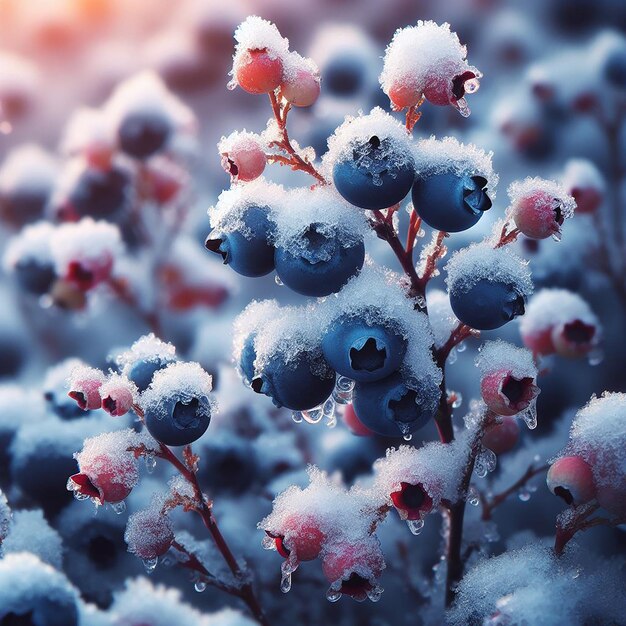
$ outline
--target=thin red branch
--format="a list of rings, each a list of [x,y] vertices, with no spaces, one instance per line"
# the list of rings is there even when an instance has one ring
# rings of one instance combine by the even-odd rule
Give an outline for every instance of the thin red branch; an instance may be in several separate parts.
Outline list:
[[[511,225],[508,221],[503,224],[499,239],[495,244],[493,248],[500,248],[511,243],[515,241],[521,232],[518,228],[514,227],[509,231],[508,230]]]
[[[424,268],[423,274],[419,277],[419,283],[422,294],[425,293],[426,285],[433,276],[436,269],[438,260],[443,257],[445,251],[444,240],[449,234],[444,231],[436,231],[433,235],[433,244],[432,249],[428,255]]]
[[[417,214],[414,208],[411,213],[409,227],[408,227],[405,251],[411,260],[413,260],[413,252],[417,235],[421,228],[422,220]]]
[[[421,117],[422,113],[417,109],[422,105],[424,101],[424,97],[422,96],[418,103],[408,108],[406,113],[405,126],[408,132],[412,133],[416,124]]]

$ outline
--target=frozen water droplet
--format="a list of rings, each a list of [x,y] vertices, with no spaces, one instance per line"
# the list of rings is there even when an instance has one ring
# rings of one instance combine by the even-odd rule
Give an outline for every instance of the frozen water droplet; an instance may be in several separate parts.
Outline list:
[[[279,286],[283,286],[284,284],[283,282],[277,274],[276,274],[274,278],[275,283]]]
[[[291,573],[283,573],[281,577],[281,581],[280,586],[281,592],[286,593],[290,591],[292,583],[292,580]]]
[[[457,344],[456,349],[458,353],[461,353],[465,351],[467,346],[466,347],[466,343],[464,341]]]
[[[408,433],[403,435],[403,439],[406,441],[411,441],[413,436],[412,434]]]
[[[336,589],[331,586],[327,591],[326,593],[326,597],[328,601],[333,602],[333,603],[338,601],[342,596],[341,590],[337,589]]]
[[[194,587],[195,591],[199,593],[201,593],[205,591],[207,587],[207,585],[204,581],[200,580],[196,582],[195,581]]]
[[[70,491],[74,491],[76,483],[70,478],[69,477],[66,483],[66,490]]]
[[[275,541],[271,536],[265,535],[262,540],[262,547],[267,550],[273,550],[276,548]]]
[[[457,360],[458,358],[458,354],[455,346],[450,351],[447,361],[450,365],[454,364]]]
[[[326,417],[334,417],[336,406],[335,400],[331,397],[324,402],[322,408],[323,412]]]
[[[153,472],[156,466],[156,459],[154,455],[150,454],[149,454],[145,456],[145,464],[147,472],[150,474]]]
[[[416,520],[407,520],[407,525],[411,533],[416,536],[420,534],[424,526],[424,522],[421,518]]]
[[[308,423],[313,424],[317,424],[323,418],[324,414],[323,408],[321,405],[308,410],[302,411],[301,414],[303,419]]]
[[[111,507],[115,513],[115,514],[119,515],[123,514],[126,510],[126,503],[123,501],[122,501],[115,503],[111,503]]]
[[[469,504],[473,506],[478,506],[480,502],[480,498],[477,490],[474,485],[470,485],[468,490],[466,499]]]
[[[426,233],[424,229],[422,228],[421,228],[417,231],[416,236],[421,238],[425,236]]]
[[[535,429],[537,426],[537,418],[536,403],[532,402],[526,411],[522,413],[522,418],[529,429]]]
[[[238,84],[236,80],[234,78],[227,83],[227,89],[231,91],[235,89],[236,88]]]
[[[553,233],[552,232],[551,238],[556,242],[561,242],[562,236],[562,234],[560,230],[558,230]]]
[[[153,557],[155,558],[147,559],[143,559],[143,563],[145,570],[147,574],[152,574],[152,572],[156,569],[158,562],[158,557]]]
[[[596,366],[602,363],[604,359],[604,352],[601,348],[597,348],[588,353],[587,359],[590,366]]]
[[[406,436],[410,434],[410,429],[411,429],[410,425],[404,422],[398,421],[396,421],[396,425],[397,425],[403,437],[406,441]]]
[[[458,100],[452,102],[453,106],[455,106],[461,115],[466,118],[470,116],[471,112],[469,107],[465,98],[461,98]]]
[[[76,500],[79,501],[83,501],[89,499],[89,495],[84,494],[77,490],[78,491],[74,491],[73,495]]]
[[[464,82],[464,89],[467,94],[472,94],[478,91],[480,87],[480,81],[476,78],[471,78]]]
[[[523,502],[528,502],[531,497],[531,493],[526,489],[524,488],[519,491],[518,496],[519,500]]]
[[[370,601],[375,603],[380,600],[384,590],[381,586],[375,585],[370,589],[366,591],[367,596]]]
[[[292,411],[291,415],[292,419],[295,423],[301,423],[303,419],[301,412],[297,411]]]
[[[337,404],[345,405],[351,402],[355,383],[353,380],[343,376],[338,376],[333,394],[333,398]]]

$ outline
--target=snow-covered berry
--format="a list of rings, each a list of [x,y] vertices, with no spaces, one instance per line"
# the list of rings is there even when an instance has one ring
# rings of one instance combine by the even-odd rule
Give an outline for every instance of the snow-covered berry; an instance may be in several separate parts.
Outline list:
[[[588,502],[594,498],[596,493],[592,469],[584,459],[578,456],[566,456],[558,459],[551,466],[547,475],[547,485],[551,492],[562,499],[569,505],[579,505]]]
[[[174,539],[174,534],[172,522],[167,515],[162,513],[158,509],[150,508],[135,513],[129,517],[125,531],[124,538],[128,546],[128,551],[145,560],[151,560],[160,556],[168,551]]]
[[[235,131],[227,137],[222,137],[218,145],[218,149],[221,156],[223,169],[230,175],[232,182],[243,181],[251,181],[262,175],[267,161],[265,145],[261,137],[254,133]]]
[[[101,408],[102,400],[100,393],[100,389],[105,382],[106,377],[100,370],[86,366],[78,366],[72,371],[69,383],[69,387],[68,396],[76,401],[79,407],[84,411],[97,409]]]

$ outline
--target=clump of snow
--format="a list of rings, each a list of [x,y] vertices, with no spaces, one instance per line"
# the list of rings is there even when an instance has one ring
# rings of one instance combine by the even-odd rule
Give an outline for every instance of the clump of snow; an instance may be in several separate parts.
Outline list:
[[[86,107],[79,107],[71,116],[64,130],[60,145],[60,150],[63,155],[72,157],[80,154],[87,148],[99,147],[112,149],[114,141],[112,124],[110,118],[106,114],[104,110]]]
[[[0,170],[0,196],[10,193],[14,190],[23,188],[39,190],[47,192],[51,189],[58,171],[57,161],[51,155],[36,144],[24,144],[10,150]]]
[[[259,301],[254,300],[235,318],[233,326],[233,354],[235,362],[239,363],[244,346],[247,339],[251,334],[263,329],[269,323],[273,320],[279,318],[282,313],[282,310],[276,299]]]
[[[113,261],[123,250],[123,246],[119,228],[115,225],[105,221],[95,221],[90,218],[84,218],[78,222],[61,224],[54,232],[51,243],[51,251],[57,272],[61,275],[65,275],[70,264],[75,261],[105,265]]]
[[[217,612],[206,615],[206,619],[202,626],[255,626],[257,622],[245,616],[239,611],[229,608],[224,608]]]
[[[47,522],[41,510],[24,510],[14,512],[9,534],[1,545],[0,551],[4,557],[10,553],[29,552],[37,556],[41,561],[49,564],[57,569],[61,569],[62,565],[63,548],[61,536]],[[3,533],[0,528],[0,539]]]
[[[486,179],[489,190],[489,198],[495,199],[497,185],[499,181],[499,177],[493,169],[492,162],[493,152],[486,152],[472,144],[463,144],[454,137],[445,137],[440,140],[433,137],[419,140],[415,145],[413,151],[417,176],[419,179],[439,174],[452,173],[460,177],[467,176],[481,176]]]
[[[375,107],[370,113],[365,115],[361,113],[356,117],[346,116],[345,120],[328,139],[328,150],[323,158],[322,167],[327,173],[331,172],[335,163],[353,159],[355,153],[369,145],[369,140],[375,136],[380,140],[380,153],[377,158],[381,160],[387,160],[390,166],[402,166],[408,164],[413,165],[412,144],[412,137],[403,125],[380,107]]]
[[[446,282],[450,292],[468,292],[476,283],[484,279],[494,282],[499,282],[513,285],[520,294],[526,297],[532,293],[533,289],[531,274],[526,262],[506,248],[493,248],[486,242],[481,242],[457,251],[448,262],[444,268],[447,272]]]
[[[38,222],[22,229],[19,234],[11,238],[4,253],[3,262],[5,269],[9,272],[14,270],[18,265],[27,263],[31,261],[35,262],[40,265],[53,265],[51,242],[56,232],[56,228],[50,222]]]
[[[243,218],[246,211],[254,206],[267,210],[269,222],[274,221],[276,212],[286,201],[286,191],[282,186],[269,182],[261,177],[244,185],[236,185],[222,192],[219,196],[216,204],[208,209],[208,213],[210,220],[211,228],[222,234],[237,232],[248,239],[252,237],[252,232],[244,223]]]
[[[316,316],[321,323],[323,333],[338,317],[349,317],[358,319],[369,325],[381,325],[401,334],[407,340],[407,349],[402,370],[409,378],[422,379],[426,378],[438,386],[443,375],[433,360],[431,349],[434,338],[426,315],[415,310],[414,302],[408,298],[399,275],[391,271],[382,269],[368,262],[357,276],[353,277],[334,298],[329,298],[320,304]]]
[[[258,147],[264,150],[268,150],[268,147],[262,136],[256,133],[250,132],[244,129],[234,131],[227,136],[222,136],[217,145],[219,153],[223,155],[231,153],[236,146],[238,150],[243,150],[249,147],[253,148]]]
[[[167,416],[171,408],[166,400],[174,399],[188,405],[195,398],[199,403],[198,409],[210,415],[215,409],[215,401],[209,396],[212,389],[212,378],[198,363],[188,362],[175,362],[156,372],[149,387],[143,393],[141,397],[141,404],[144,411],[151,411],[158,415]]]
[[[452,331],[459,323],[451,308],[448,294],[444,290],[434,289],[428,292],[427,297],[428,318],[434,337],[434,344],[436,348],[442,347],[449,338]]]
[[[41,395],[29,389],[13,384],[4,384],[0,386],[0,433],[15,433],[23,424],[30,423],[35,423],[45,418],[45,403]]]
[[[563,323],[575,320],[580,320],[587,324],[598,327],[599,321],[585,300],[577,294],[565,289],[542,289],[535,294],[529,302],[520,323],[520,328],[522,335],[544,331]]]
[[[340,196],[332,186],[321,186],[314,189],[300,188],[291,190],[286,193],[282,203],[277,203],[274,217],[276,225],[275,245],[296,255],[306,258],[313,253],[317,259],[329,260],[334,249],[329,248],[326,252],[326,257],[317,245],[312,251],[305,235],[314,224],[317,234],[328,238],[332,241],[337,240],[342,247],[351,247],[360,243],[365,235],[371,232],[364,212],[356,210]]]
[[[106,380],[106,375],[100,370],[81,363],[77,365],[72,369],[68,382],[68,386],[70,390],[73,390],[87,381],[93,381],[96,383],[103,384]]]
[[[538,193],[547,195],[554,199],[556,206],[560,207],[563,220],[573,216],[576,206],[575,200],[567,191],[564,186],[555,181],[536,177],[528,177],[520,181],[515,181],[509,186],[507,191],[511,204],[514,205]]]
[[[312,58],[308,58],[304,57],[297,52],[293,51],[283,58],[283,79],[286,81],[298,79],[300,72],[304,72],[317,78],[319,83],[319,77],[320,73],[317,65]]]
[[[112,392],[115,396],[122,390],[128,391],[131,395],[133,399],[133,403],[137,402],[139,394],[137,387],[134,383],[124,376],[117,373],[110,373],[103,383],[100,387],[99,392],[102,399],[107,398]]]
[[[122,374],[127,375],[134,364],[143,360],[150,362],[170,362],[176,360],[176,350],[174,344],[162,341],[153,333],[140,337],[128,350],[123,352],[115,357],[115,362],[122,371]]]
[[[537,374],[537,368],[531,351],[527,349],[519,347],[499,339],[498,340],[485,342],[479,349],[479,355],[475,358],[475,363],[483,377],[493,372],[504,370],[511,373],[516,378],[536,378]]]
[[[398,29],[386,49],[383,70],[379,79],[384,92],[388,95],[391,88],[400,85],[421,93],[434,81],[450,80],[468,70],[473,71],[478,77],[482,76],[477,69],[469,65],[466,60],[467,52],[466,47],[461,44],[456,33],[451,31],[448,22],[439,25],[432,21],[420,21],[416,25]]]
[[[626,393],[610,393],[606,392],[600,397],[595,397],[577,413],[571,428],[570,439],[570,446],[573,452],[583,457],[592,467],[595,481],[597,486],[616,486],[623,485],[626,479]]]

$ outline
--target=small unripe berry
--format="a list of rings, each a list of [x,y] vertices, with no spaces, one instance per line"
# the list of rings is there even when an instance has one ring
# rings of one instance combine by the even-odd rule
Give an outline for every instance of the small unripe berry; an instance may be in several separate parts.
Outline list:
[[[544,191],[536,191],[518,199],[512,206],[511,213],[516,225],[523,234],[534,239],[544,239],[552,235],[558,236],[565,218],[560,201],[552,197]]]
[[[273,58],[269,55],[267,49],[262,49],[258,50],[248,50],[237,60],[236,65],[235,73],[238,84],[247,92],[253,94],[258,94],[269,93],[278,88],[282,80],[283,66],[281,59],[277,57]]]
[[[148,509],[140,511],[132,515],[128,520],[124,538],[128,546],[128,551],[143,559],[148,560],[156,558],[166,553],[174,540],[173,526],[168,516],[157,510]]]
[[[515,377],[507,370],[498,370],[483,377],[481,381],[481,394],[488,408],[498,415],[507,416],[512,416],[526,409],[538,394],[538,390],[533,377]]]
[[[84,410],[95,410],[101,407],[101,401],[100,389],[104,382],[104,375],[99,370],[83,366],[76,369],[72,374],[70,382],[70,389],[68,393],[69,397],[76,401],[79,407]]]
[[[298,561],[304,561],[313,560],[319,556],[326,536],[319,527],[319,521],[309,515],[299,515],[294,513],[286,518],[279,532],[273,533],[266,531],[269,536],[275,539],[276,548],[280,555],[286,558],[293,552]]]
[[[510,451],[516,446],[519,439],[520,432],[520,428],[518,420],[510,416],[503,416],[500,422],[494,424],[486,429],[482,439],[482,444],[497,455],[503,454]]]
[[[576,319],[560,324],[552,328],[551,339],[557,353],[561,356],[568,358],[575,358],[586,355],[598,344],[600,339],[598,329],[595,325],[586,323],[579,319]]]
[[[264,170],[267,160],[266,154],[259,142],[247,135],[243,135],[240,137],[235,138],[229,146],[227,152],[222,152],[222,167],[230,175],[233,182],[240,181],[250,181],[260,177]]]
[[[317,100],[320,94],[320,79],[313,72],[302,69],[297,69],[294,73],[294,75],[287,78],[283,81],[280,88],[282,97],[293,105],[300,107],[308,107],[314,104]]]
[[[558,459],[550,468],[547,475],[547,485],[551,492],[560,497],[569,505],[578,505],[586,503],[595,498],[596,492],[592,470],[588,463],[579,456],[569,456]]]

